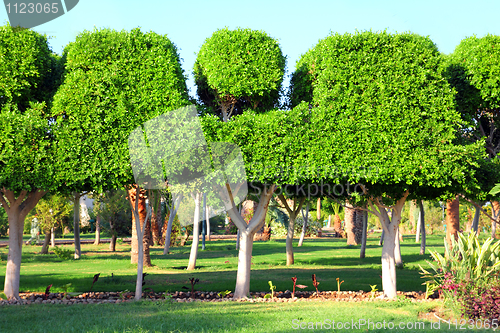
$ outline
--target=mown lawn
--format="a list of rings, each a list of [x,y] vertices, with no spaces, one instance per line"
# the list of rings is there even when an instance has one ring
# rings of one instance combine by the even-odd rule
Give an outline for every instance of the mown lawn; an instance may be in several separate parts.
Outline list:
[[[311,275],[315,273],[320,283],[319,290],[337,290],[337,278],[344,281],[340,290],[370,290],[370,286],[375,284],[381,289],[381,248],[378,244],[378,234],[368,237],[366,258],[359,259],[360,246],[346,246],[345,239],[322,238],[318,239],[306,239],[303,246],[299,248],[294,243],[295,265],[287,268],[285,254],[285,239],[254,243],[251,279],[251,291],[265,291],[269,289],[268,281],[272,280],[279,290],[284,291],[292,287],[291,277],[298,276],[297,283],[307,285],[307,290],[314,290],[311,281]],[[55,254],[39,255],[40,246],[23,246],[20,291],[44,291],[49,284],[53,285],[51,291],[59,292],[63,291],[62,286],[71,283],[68,291],[81,292],[89,291],[94,274],[101,273],[99,281],[94,286],[94,291],[112,291],[135,290],[136,265],[130,264],[130,244],[117,244],[117,252],[110,252],[106,243],[98,246],[82,244],[83,257],[79,260],[61,260]],[[171,254],[164,256],[160,247],[154,247],[151,251],[153,267],[147,269],[146,286],[158,292],[181,290],[182,286],[189,286],[189,277],[197,277],[200,281],[196,290],[209,291],[234,290],[238,258],[234,240],[207,241],[206,251],[199,251],[196,270],[189,272],[185,271],[188,261],[190,247],[173,248]],[[415,243],[414,236],[408,235],[401,245],[402,254],[405,266],[397,271],[398,283],[398,290],[405,291],[425,290],[420,277],[418,264],[426,265],[425,261],[430,259],[430,255],[419,256],[419,244]],[[443,252],[443,235],[429,235],[427,241],[428,247]],[[0,283],[3,284],[8,248],[0,248]],[[69,244],[63,248],[73,248]]]

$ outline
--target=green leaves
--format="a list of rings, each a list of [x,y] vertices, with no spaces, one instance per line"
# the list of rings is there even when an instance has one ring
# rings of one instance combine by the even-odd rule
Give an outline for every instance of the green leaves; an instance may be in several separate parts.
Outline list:
[[[279,96],[285,68],[286,59],[283,55],[277,41],[261,31],[246,29],[229,30],[225,28],[217,31],[205,41],[198,54],[194,69],[195,80],[198,87],[198,96],[205,105],[212,106],[223,106],[227,108],[238,103],[238,108],[270,109],[278,105]]]
[[[128,32],[104,29],[83,32],[65,50],[66,58],[65,79],[54,98],[53,114],[57,117],[58,164],[67,188],[89,189],[101,191],[134,182],[129,158],[127,141],[130,132],[148,120],[164,113],[189,104],[184,74],[180,66],[180,59],[175,46],[167,37],[152,32],[144,33],[137,29]]]

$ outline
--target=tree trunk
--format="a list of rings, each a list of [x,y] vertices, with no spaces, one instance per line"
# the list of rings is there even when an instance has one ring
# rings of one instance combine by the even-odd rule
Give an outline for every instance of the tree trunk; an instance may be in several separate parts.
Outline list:
[[[99,245],[100,243],[100,222],[101,218],[100,216],[96,216],[96,229],[94,245]]]
[[[473,221],[472,225],[472,229],[478,236],[479,221],[480,213],[480,209],[476,207],[475,208],[475,212]]]
[[[327,228],[331,228],[332,227],[331,223],[332,219],[330,214],[328,217]]]
[[[238,229],[237,233],[236,246],[236,250],[239,250],[240,246],[240,242],[241,234],[240,230]]]
[[[210,227],[210,216],[209,211],[210,207],[207,207],[205,214],[206,213],[205,219],[206,219],[207,236],[207,240],[210,241],[211,230]]]
[[[111,239],[110,244],[110,248],[109,246],[110,251],[115,252],[116,250],[116,242],[117,238],[116,234],[113,233]]]
[[[74,217],[74,246],[75,248],[74,259],[80,259],[81,255],[80,234],[80,200],[81,196],[79,192],[75,192],[73,193],[74,203],[74,211],[73,209]]]
[[[396,240],[397,226],[393,220],[388,226],[388,231],[385,232],[384,237],[384,242],[382,252],[382,285],[385,297],[391,298],[395,298],[397,296],[396,275],[395,256],[394,258],[395,252]]]
[[[420,208],[420,204],[421,200],[419,201],[418,218],[418,219],[416,227],[415,242],[418,243],[420,242],[421,227],[422,225],[420,221],[421,221],[422,217],[422,208]],[[422,206],[423,208],[423,205]]]
[[[55,241],[55,229],[53,226],[50,230],[50,237],[51,247],[55,247],[56,246]]]
[[[495,222],[499,222],[500,208],[500,202],[496,201],[492,201],[492,209],[493,217],[495,220],[496,221],[492,221],[492,232],[491,237],[495,239],[496,237],[496,229],[497,223]]]
[[[396,232],[394,252],[395,264],[395,266],[400,267],[402,267],[403,263],[401,254],[400,243],[400,239],[399,235],[400,233],[399,224],[398,226]]]
[[[382,230],[381,235],[379,242],[379,246],[383,246],[384,240],[385,232],[386,231]]]
[[[203,193],[203,197],[202,216],[201,220],[202,226],[202,249],[204,252],[206,245],[206,222],[207,224],[206,217],[207,208],[206,203],[206,193]]]
[[[421,236],[421,240],[420,255],[424,255],[425,254],[426,242],[426,237],[425,218],[425,214],[422,200],[420,200],[419,203],[419,218],[418,223],[420,226]]]
[[[197,192],[196,194],[192,194],[195,202],[194,218],[193,219],[194,223],[193,228],[193,241],[191,247],[190,255],[187,270],[194,270],[196,266],[196,262],[199,242],[199,227],[200,209],[201,193]]]
[[[294,231],[294,227],[296,216],[294,213],[290,214],[286,239],[286,265],[289,266],[294,264],[293,243]]]
[[[301,235],[299,240],[298,247],[301,247],[303,243],[307,229],[307,227],[309,212],[310,205],[308,202],[306,206],[306,211],[305,216],[302,210],[301,212],[303,217],[303,225]]]
[[[233,203],[231,208],[226,211],[241,232],[242,236],[239,252],[237,276],[236,285],[234,295],[234,299],[240,299],[248,296],[250,283],[251,259],[254,233],[260,228],[262,223],[265,219],[269,203],[277,186],[273,185],[269,188],[265,187],[261,193],[259,203],[248,225],[237,211]]]
[[[170,208],[169,216],[165,238],[164,250],[163,253],[164,255],[168,254],[171,241],[171,234],[172,230],[173,222],[177,213],[177,211],[183,198],[182,194],[178,194],[180,195],[176,199],[173,195],[172,197],[172,202]]]
[[[139,189],[138,208],[139,228],[145,230],[143,235],[142,240],[143,245],[141,247],[143,252],[144,264],[147,268],[148,267],[152,266],[150,257],[149,252],[149,244],[150,238],[147,237],[147,233],[149,230],[147,221],[145,219],[147,215],[145,195],[146,191],[142,189]],[[136,223],[136,218],[135,214],[132,214],[132,226],[131,249],[131,264],[138,264],[139,255],[139,246]],[[133,208],[136,206],[136,187],[131,187],[133,188],[127,189],[130,202]],[[143,224],[146,222],[146,225]]]
[[[238,259],[238,264],[236,284],[234,298],[239,299],[247,296],[249,293],[251,267],[251,263],[253,244],[253,240],[255,232],[251,232],[247,230],[243,232],[242,231],[241,235]]]
[[[415,218],[416,204],[415,200],[411,200],[409,203],[409,220],[410,222],[411,232],[415,231],[417,223],[415,223]]]
[[[49,243],[50,241],[51,235],[51,231],[50,229],[46,229],[45,232],[44,240],[40,254],[48,254]]]
[[[39,201],[47,192],[45,191],[35,190],[31,192],[22,191],[16,199],[14,192],[4,188],[0,190],[0,202],[8,215],[9,235],[9,243],[8,254],[4,284],[4,292],[8,300],[16,299],[20,300],[19,294],[20,274],[22,254],[22,242],[24,222],[26,216],[36,205]]]
[[[317,209],[316,213],[317,221],[322,222],[320,221],[321,219],[321,198],[318,198],[317,201]]]
[[[452,243],[451,238],[454,237],[458,241],[458,232],[460,227],[459,210],[459,201],[458,196],[453,200],[448,200],[447,203],[447,215],[446,213],[447,229],[446,238],[449,245],[451,249]]]
[[[161,201],[159,200],[160,196],[156,191],[151,191],[151,195],[150,202],[152,208],[151,225],[152,243],[156,246],[160,245],[162,240],[162,236],[160,232],[161,205]]]
[[[370,206],[374,214],[378,216],[384,231],[384,240],[382,252],[382,284],[384,296],[392,299],[397,296],[396,275],[395,253],[396,241],[398,229],[401,219],[401,213],[406,199],[410,192],[406,191],[404,195],[400,198],[392,208],[392,213],[390,219],[385,207],[378,203],[378,211],[374,208],[373,201],[369,201]]]
[[[367,231],[368,217],[368,213],[367,211],[363,211],[363,220],[362,237],[360,255],[360,259],[365,258],[366,247],[367,239]]]
[[[357,230],[356,225],[356,211],[350,203],[346,203],[346,206],[344,210],[345,214],[344,216],[345,226],[345,230],[347,237],[347,245],[358,245],[359,243],[358,238],[356,235]]]

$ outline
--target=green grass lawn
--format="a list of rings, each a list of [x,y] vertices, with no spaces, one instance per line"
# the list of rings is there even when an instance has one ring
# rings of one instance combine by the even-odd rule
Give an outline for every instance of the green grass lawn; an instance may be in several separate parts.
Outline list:
[[[441,331],[452,332],[445,323],[441,322],[441,330],[431,329],[431,321],[419,319],[419,313],[426,312],[438,302],[428,303],[413,303],[405,301],[385,302],[341,303],[331,302],[261,303],[241,303],[235,302],[213,303],[177,303],[141,301],[123,304],[98,304],[65,306],[61,305],[47,305],[41,304],[25,306],[0,306],[0,332],[137,332],[176,332],[274,332],[279,333],[301,331],[300,325],[306,329],[312,327],[318,332],[332,332],[331,326],[334,322],[335,332],[385,332],[394,323],[395,331],[414,332],[432,332]],[[357,326],[354,330],[350,328],[353,323]],[[385,321],[386,329],[382,329]]]
[[[286,267],[285,240],[272,240],[268,242],[254,242],[251,279],[251,291],[265,291],[269,290],[268,281],[272,280],[278,291],[292,290],[291,277],[298,276],[297,283],[307,285],[307,290],[314,290],[310,276],[315,273],[320,283],[319,290],[337,290],[337,278],[344,281],[340,290],[370,290],[370,285],[376,284],[381,290],[381,248],[378,244],[378,234],[368,237],[366,258],[359,259],[360,246],[346,246],[346,240],[329,238],[307,239],[299,249],[294,243],[295,265]],[[79,260],[61,260],[55,254],[39,255],[40,246],[23,246],[20,291],[42,292],[50,283],[54,292],[63,291],[61,286],[72,283],[68,291],[81,292],[89,291],[94,274],[101,273],[99,281],[94,285],[94,291],[112,291],[135,290],[136,265],[130,264],[130,244],[117,244],[117,251],[113,253],[108,250],[108,243],[97,246],[82,244],[83,257]],[[238,258],[234,240],[230,241],[222,240],[207,242],[206,251],[198,251],[197,270],[189,272],[185,271],[188,261],[190,247],[173,248],[171,254],[164,256],[160,247],[155,247],[151,249],[153,267],[147,269],[146,286],[158,292],[181,290],[181,286],[189,286],[189,277],[195,277],[200,280],[196,290],[209,291],[234,290]],[[405,291],[425,290],[420,277],[418,264],[426,265],[425,261],[430,259],[430,255],[419,256],[419,244],[415,243],[414,236],[407,235],[401,246],[402,255],[405,263],[404,269],[397,269],[398,290]],[[428,248],[444,252],[443,235],[430,235],[427,239]],[[3,283],[8,248],[0,248],[0,283]],[[69,244],[63,248],[73,248]]]
[[[16,306],[0,306],[0,332],[249,332],[290,332],[312,328],[318,332],[329,332],[333,321],[357,325],[355,329],[345,327],[334,331],[355,332],[384,332],[383,323],[396,325],[396,331],[415,332],[457,331],[441,321],[441,331],[431,327],[431,321],[420,319],[419,314],[427,312],[433,307],[442,306],[442,302],[413,303],[406,298],[390,302],[339,302],[251,303],[228,302],[216,303],[172,303],[168,301],[145,301],[115,304],[61,305],[36,304]],[[340,290],[370,290],[370,285],[376,284],[381,289],[381,248],[378,244],[378,234],[368,238],[366,258],[359,259],[359,246],[346,246],[346,240],[329,238],[307,239],[301,248],[295,247],[295,266],[286,267],[285,240],[256,242],[253,249],[251,291],[269,291],[268,281],[272,280],[279,292],[292,288],[291,277],[298,276],[298,283],[310,286],[305,290],[314,290],[311,281],[311,274],[316,274],[320,283],[319,290],[337,290],[337,278],[344,280]],[[89,290],[94,274],[101,273],[99,281],[94,286],[94,291],[112,291],[135,290],[136,265],[130,264],[130,244],[117,244],[117,252],[108,251],[108,245],[82,245],[83,257],[79,260],[61,260],[55,254],[39,255],[40,246],[23,246],[23,259],[21,273],[21,291],[43,292],[48,284],[53,284],[51,291],[60,293],[64,284],[72,283],[68,291],[84,292]],[[237,254],[234,241],[207,241],[207,249],[199,252],[196,271],[186,273],[190,247],[173,248],[171,254],[163,257],[161,247],[152,248],[152,267],[147,269],[146,286],[158,292],[181,290],[181,286],[189,286],[189,277],[200,278],[197,290],[209,291],[234,290],[237,265]],[[405,267],[397,271],[399,291],[424,290],[417,265],[430,259],[429,255],[420,256],[413,236],[407,235],[401,247]],[[429,248],[444,252],[443,235],[430,235],[427,239]],[[8,248],[0,248],[0,283],[3,283]],[[437,326],[437,319],[432,322]]]

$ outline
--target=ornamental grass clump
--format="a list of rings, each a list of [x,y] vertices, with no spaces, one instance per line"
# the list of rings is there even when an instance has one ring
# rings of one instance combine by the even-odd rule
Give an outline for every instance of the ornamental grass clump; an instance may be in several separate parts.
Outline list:
[[[476,234],[472,232],[468,235],[458,234],[458,240],[452,239],[452,247],[450,248],[445,239],[445,257],[434,251],[429,251],[435,262],[427,262],[433,273],[421,267],[423,278],[427,279],[426,283],[429,291],[438,290],[443,295],[448,306],[465,317],[472,319],[498,319],[500,315],[500,283],[497,278],[500,273],[500,240],[494,243],[492,238],[488,239],[481,245]]]

